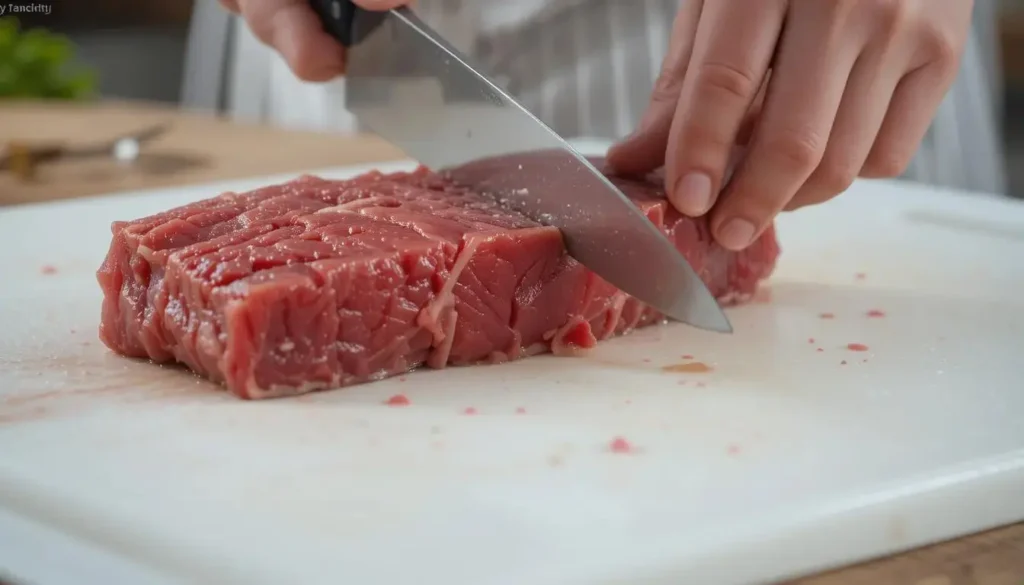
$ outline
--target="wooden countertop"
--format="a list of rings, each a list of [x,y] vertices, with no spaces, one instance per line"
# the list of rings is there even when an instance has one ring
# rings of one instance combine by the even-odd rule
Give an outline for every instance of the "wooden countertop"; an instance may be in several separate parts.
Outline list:
[[[0,101],[0,150],[11,141],[87,145],[114,139],[157,123],[172,122],[169,131],[144,147],[143,154],[133,167],[125,167],[111,158],[99,157],[42,165],[35,180],[28,182],[18,180],[9,172],[0,171],[0,205],[30,203],[148,188],[200,183],[246,176],[261,175],[403,158],[402,152],[382,140],[369,136],[340,136],[323,133],[283,131],[265,126],[234,123],[202,114],[175,110],[153,104],[121,103],[78,104],[7,102]]]
[[[168,133],[151,144],[137,168],[125,168],[110,160],[99,159],[57,163],[42,168],[35,182],[20,182],[8,173],[0,173],[0,206],[57,200],[126,190],[178,185],[403,158],[401,152],[381,140],[368,136],[348,137],[318,133],[285,131],[258,125],[242,125],[196,113],[188,113],[154,105],[130,103],[108,103],[81,105],[0,102],[0,145],[12,140],[70,141],[75,143],[108,139],[158,122],[169,121],[174,125]],[[1024,585],[1024,523],[999,529],[849,568],[798,580],[788,585]]]

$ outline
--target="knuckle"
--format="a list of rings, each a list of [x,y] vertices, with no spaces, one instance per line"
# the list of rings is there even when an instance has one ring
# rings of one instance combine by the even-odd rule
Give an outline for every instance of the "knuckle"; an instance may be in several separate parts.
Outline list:
[[[911,20],[911,13],[914,3],[903,0],[871,0],[867,4],[873,11],[875,18],[875,22],[882,28],[890,32],[895,31],[904,30]]]
[[[674,101],[678,98],[683,82],[685,68],[684,55],[678,51],[672,51],[663,59],[652,93],[652,101]]]
[[[822,192],[831,196],[844,192],[853,184],[858,174],[858,170],[853,165],[846,161],[826,158],[815,172],[817,176],[815,183],[819,185]]]
[[[890,149],[883,149],[870,155],[864,166],[863,173],[873,177],[886,178],[893,178],[901,176],[905,173],[910,163],[911,157]]]
[[[750,71],[724,62],[706,62],[701,64],[697,72],[697,83],[698,91],[703,91],[718,97],[725,96],[746,101],[751,99],[759,87],[758,81]]]
[[[821,160],[825,142],[815,132],[809,131],[783,133],[772,139],[766,141],[765,150],[785,168],[808,172],[817,167]]]
[[[923,47],[928,60],[948,73],[958,69],[962,44],[961,40],[949,32],[936,27],[927,27],[924,34]]]
[[[911,28],[914,16],[912,12],[914,3],[903,0],[869,0],[863,4],[871,11],[871,18],[874,40],[883,47],[891,50],[903,43],[900,39],[905,39],[907,31]]]
[[[663,71],[656,80],[650,98],[651,102],[673,102],[677,100],[681,89],[681,81],[677,75],[673,72]]]

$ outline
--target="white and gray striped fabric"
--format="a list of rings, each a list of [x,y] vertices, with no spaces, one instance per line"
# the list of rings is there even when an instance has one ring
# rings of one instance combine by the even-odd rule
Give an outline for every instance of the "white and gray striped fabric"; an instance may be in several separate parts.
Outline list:
[[[416,0],[417,12],[462,50],[473,56],[530,110],[564,136],[616,139],[632,132],[644,110],[668,44],[668,38],[680,0]],[[972,33],[957,81],[949,93],[904,178],[939,185],[978,191],[1005,193],[1006,182],[996,118],[999,90],[995,49],[989,42],[996,17],[993,0],[977,0]]]

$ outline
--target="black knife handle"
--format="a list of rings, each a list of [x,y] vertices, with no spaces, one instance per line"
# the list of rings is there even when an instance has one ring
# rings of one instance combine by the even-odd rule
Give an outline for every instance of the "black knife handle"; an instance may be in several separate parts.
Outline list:
[[[324,30],[341,43],[345,47],[350,47],[360,42],[376,29],[383,22],[386,12],[374,11],[368,11],[359,7],[351,0],[309,0],[309,4],[321,20]]]

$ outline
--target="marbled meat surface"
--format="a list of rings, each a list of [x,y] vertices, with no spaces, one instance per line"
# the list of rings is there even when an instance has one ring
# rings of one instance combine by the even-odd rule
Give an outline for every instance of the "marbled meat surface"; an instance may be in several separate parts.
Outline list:
[[[663,320],[657,312],[614,288],[567,255],[559,231],[502,208],[484,196],[455,186],[422,167],[412,173],[370,173],[348,180],[326,180],[311,176],[245,193],[227,193],[135,221],[114,223],[111,246],[97,277],[104,293],[99,337],[115,353],[160,362],[179,362],[249,400],[285,396],[378,380],[417,368],[502,362],[551,351],[559,355],[576,355],[603,339]],[[660,181],[612,178],[673,241],[724,305],[746,301],[773,269],[779,252],[773,228],[742,253],[729,252],[714,243],[705,220],[685,218],[667,206]]]

